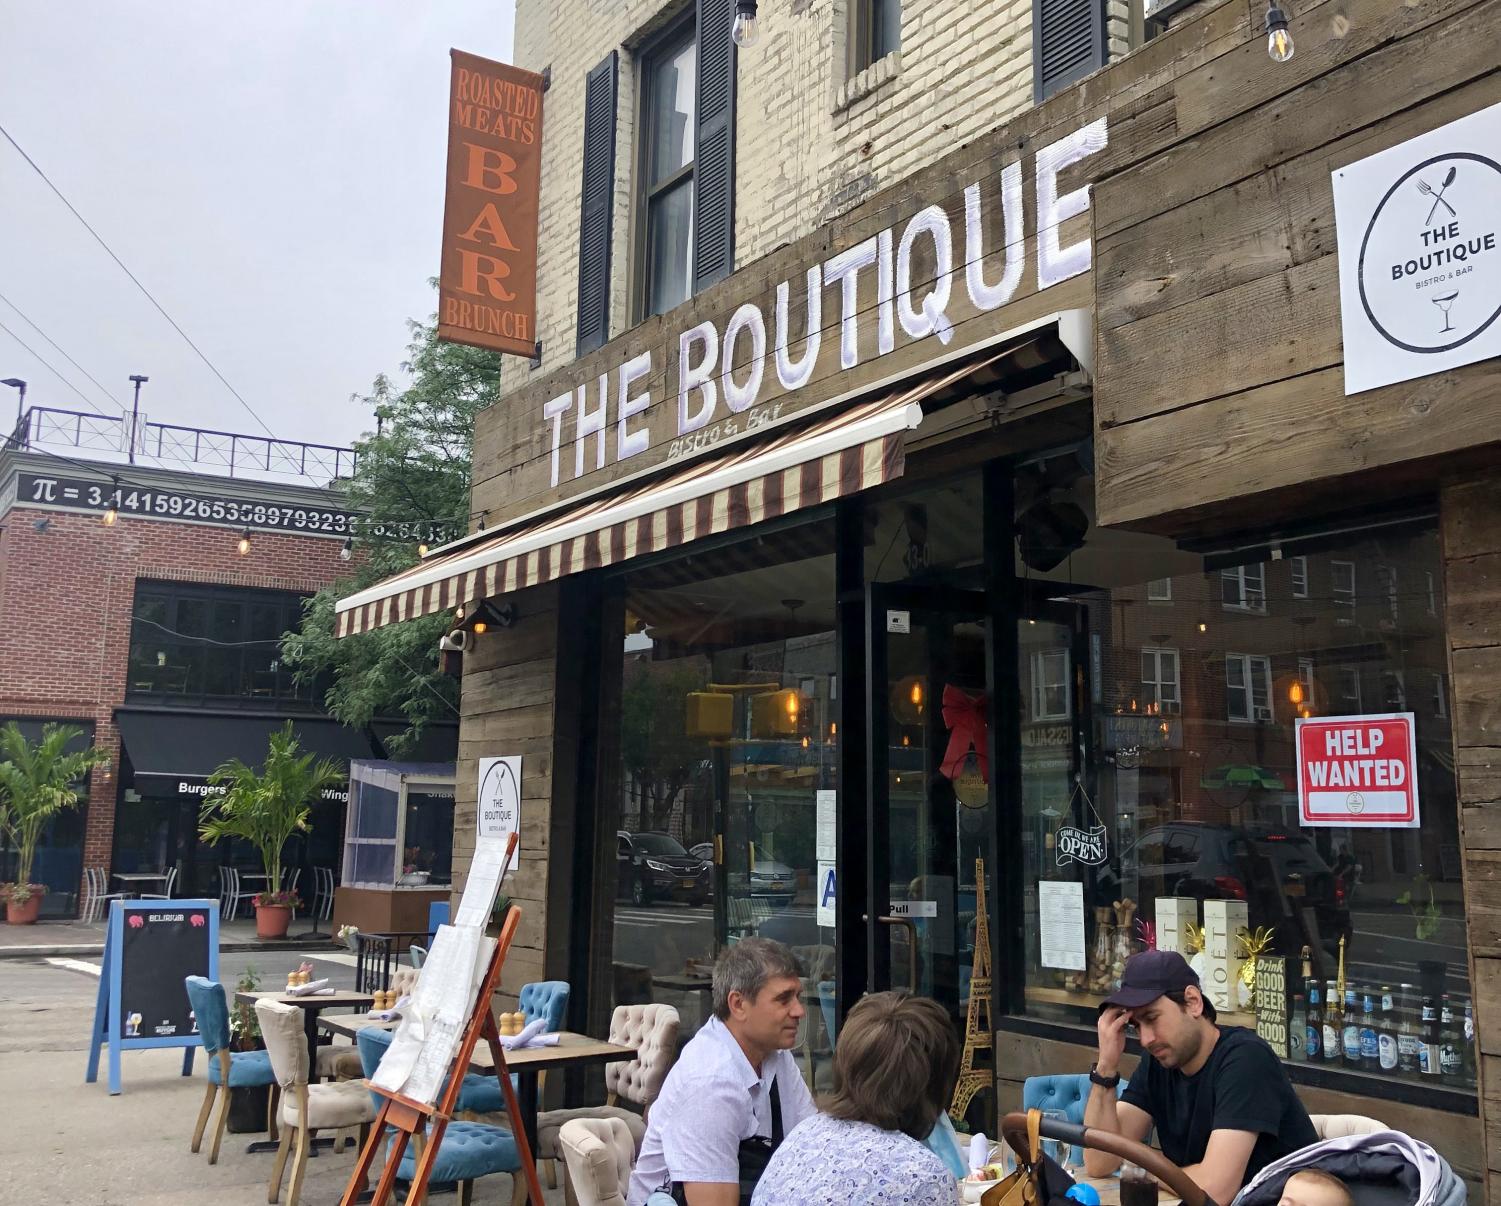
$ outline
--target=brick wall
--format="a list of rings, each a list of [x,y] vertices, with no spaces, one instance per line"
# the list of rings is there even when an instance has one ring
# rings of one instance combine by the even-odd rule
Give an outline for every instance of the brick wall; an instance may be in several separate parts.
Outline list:
[[[97,517],[17,506],[4,515],[0,551],[0,715],[93,722],[96,745],[110,757],[110,772],[97,767],[91,776],[83,855],[84,866],[110,865],[120,744],[112,712],[124,702],[134,590],[137,579],[188,581],[302,592],[313,592],[349,571],[340,557],[341,540],[264,532],[253,533],[249,554],[239,555],[237,529],[122,516],[109,528]],[[36,531],[36,522],[46,519],[45,531]]]
[[[850,79],[847,69],[847,0],[760,0],[761,43],[740,55],[737,81],[736,262],[739,268],[808,232],[1032,105],[1032,0],[1004,0],[984,6],[957,0],[906,0],[900,50]],[[632,196],[636,154],[637,56],[653,35],[692,6],[681,0],[518,0],[514,52],[519,66],[552,70],[545,100],[538,275],[538,333],[544,349],[541,371],[550,371],[574,359],[585,75],[613,49],[621,49],[617,126],[611,316],[611,337],[632,326],[629,290],[634,228]],[[1108,0],[1107,33],[1111,57],[1120,57],[1132,45],[1133,0]],[[534,370],[510,376],[510,389],[534,379]]]

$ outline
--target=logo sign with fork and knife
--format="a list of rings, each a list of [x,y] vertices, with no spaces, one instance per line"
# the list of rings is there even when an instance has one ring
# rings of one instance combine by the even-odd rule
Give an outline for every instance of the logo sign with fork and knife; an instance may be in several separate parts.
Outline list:
[[[1444,371],[1501,354],[1501,104],[1483,110],[1332,172],[1338,244],[1347,395]]]

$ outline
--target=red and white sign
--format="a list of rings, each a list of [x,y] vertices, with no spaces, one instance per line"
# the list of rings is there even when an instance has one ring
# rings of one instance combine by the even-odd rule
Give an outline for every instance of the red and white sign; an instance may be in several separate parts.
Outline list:
[[[1300,822],[1303,826],[1376,827],[1416,828],[1420,826],[1414,712],[1297,720],[1296,731]]]

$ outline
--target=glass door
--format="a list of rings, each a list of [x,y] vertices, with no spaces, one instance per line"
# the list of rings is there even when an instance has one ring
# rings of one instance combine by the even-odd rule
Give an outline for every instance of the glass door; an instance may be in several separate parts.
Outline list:
[[[988,626],[982,594],[922,586],[872,583],[867,594],[867,905],[863,918],[870,991],[902,986],[937,999],[965,1026],[975,951],[982,865],[989,879],[994,835],[994,789],[989,769]]]

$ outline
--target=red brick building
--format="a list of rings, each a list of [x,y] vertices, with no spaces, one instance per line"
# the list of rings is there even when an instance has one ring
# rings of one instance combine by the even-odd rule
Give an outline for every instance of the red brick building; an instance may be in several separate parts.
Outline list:
[[[140,466],[82,462],[31,451],[7,451],[0,454],[0,724],[16,719],[29,734],[51,720],[80,726],[109,758],[91,774],[86,801],[77,812],[55,820],[43,842],[34,878],[49,885],[45,914],[68,915],[77,910],[83,867],[131,871],[179,869],[178,893],[216,893],[219,861],[252,862],[245,851],[204,848],[196,841],[196,817],[211,769],[231,755],[253,762],[264,753],[266,734],[291,717],[306,748],[339,758],[385,756],[381,738],[401,729],[398,721],[356,733],[321,713],[322,689],[295,681],[280,660],[279,634],[300,622],[301,601],[348,570],[350,518],[338,493],[327,489]],[[315,810],[315,831],[293,858],[336,866],[345,795],[339,790]],[[452,758],[452,735],[437,734],[425,756]]]

